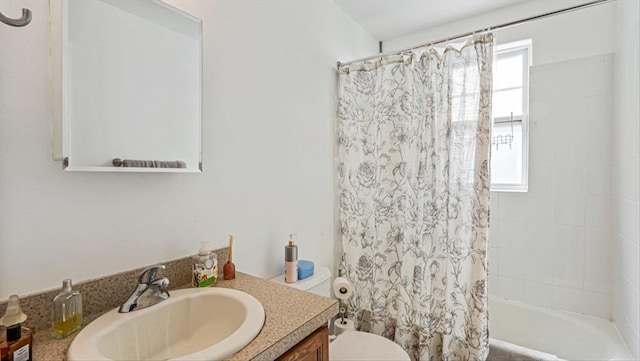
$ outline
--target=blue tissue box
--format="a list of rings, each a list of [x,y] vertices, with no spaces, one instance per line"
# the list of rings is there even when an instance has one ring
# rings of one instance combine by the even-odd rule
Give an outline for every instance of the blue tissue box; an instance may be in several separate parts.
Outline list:
[[[302,280],[311,276],[314,274],[314,263],[310,261],[304,260],[299,260],[298,262],[298,266],[297,270],[298,274],[298,280]]]

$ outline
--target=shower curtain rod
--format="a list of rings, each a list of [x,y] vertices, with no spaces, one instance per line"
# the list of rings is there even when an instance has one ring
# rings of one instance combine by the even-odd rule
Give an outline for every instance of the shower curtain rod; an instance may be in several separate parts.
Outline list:
[[[613,0],[597,0],[586,3],[534,16],[518,20],[465,33],[437,40],[419,44],[397,50],[374,55],[358,59],[343,63],[338,60],[337,65],[338,69],[345,66],[358,62],[374,59],[396,54],[401,54],[405,52],[420,48],[463,38],[479,33],[502,29],[531,21],[571,12],[582,9],[615,1]]]

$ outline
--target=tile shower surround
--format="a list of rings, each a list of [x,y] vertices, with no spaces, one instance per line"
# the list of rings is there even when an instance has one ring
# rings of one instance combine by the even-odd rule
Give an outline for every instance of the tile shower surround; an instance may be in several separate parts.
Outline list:
[[[491,192],[490,267],[490,294],[535,305],[570,311],[608,319],[612,318],[611,176],[612,88],[612,53],[536,66],[530,68],[531,85],[530,100],[529,191],[525,193],[513,192]]]
[[[619,331],[635,358],[640,360],[640,172],[640,3],[636,1],[619,1],[616,13],[616,33],[617,45],[614,60],[614,115],[612,135],[612,239],[614,246],[613,276],[614,280],[613,305],[613,318]]]

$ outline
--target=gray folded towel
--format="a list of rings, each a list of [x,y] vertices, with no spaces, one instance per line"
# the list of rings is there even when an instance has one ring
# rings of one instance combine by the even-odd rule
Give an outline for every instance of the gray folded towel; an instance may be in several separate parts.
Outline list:
[[[554,355],[520,346],[503,341],[491,338],[490,341],[490,347],[487,361],[558,361],[558,357]]]
[[[156,168],[186,168],[186,163],[180,160],[172,161],[145,160],[134,160],[115,158],[112,162],[114,166],[119,167],[133,167]]]

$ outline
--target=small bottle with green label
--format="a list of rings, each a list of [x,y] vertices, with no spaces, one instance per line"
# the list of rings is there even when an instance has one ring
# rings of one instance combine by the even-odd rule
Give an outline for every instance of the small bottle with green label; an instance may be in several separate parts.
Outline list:
[[[198,252],[198,254],[193,257],[194,261],[192,268],[192,286],[198,288],[214,286],[217,284],[218,272],[218,264],[217,255],[215,252],[207,250],[206,245],[209,242],[201,242],[201,247]]]

